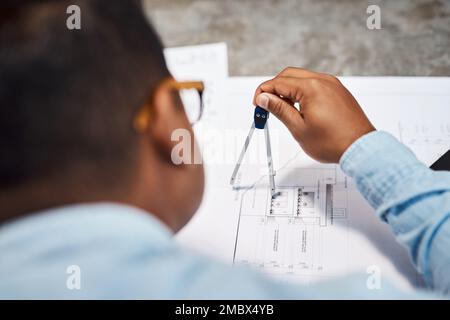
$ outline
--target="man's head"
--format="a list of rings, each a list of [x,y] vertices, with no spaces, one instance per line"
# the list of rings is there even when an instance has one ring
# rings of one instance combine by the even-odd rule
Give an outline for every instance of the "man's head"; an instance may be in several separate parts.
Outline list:
[[[171,161],[171,132],[179,127],[191,130],[180,101],[172,92],[158,85],[170,76],[165,63],[160,42],[145,18],[138,1],[81,0],[77,1],[29,1],[7,1],[0,5],[0,67],[0,207],[0,221],[27,212],[75,202],[104,201],[119,201],[139,206],[151,211],[172,228],[177,229],[187,222],[199,204],[203,189],[203,172],[200,165],[176,166]],[[140,107],[150,102],[154,110],[148,130],[141,134],[133,130],[133,120]],[[66,25],[67,6],[77,4],[81,9],[81,30],[69,30]]]

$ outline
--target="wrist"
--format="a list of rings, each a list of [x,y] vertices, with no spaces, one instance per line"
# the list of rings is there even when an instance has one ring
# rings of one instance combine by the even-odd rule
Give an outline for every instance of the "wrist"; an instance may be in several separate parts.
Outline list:
[[[374,129],[371,131],[369,131],[361,135],[352,141],[342,153],[339,158],[338,163],[341,167],[341,168],[348,167],[348,162],[351,162],[354,157],[354,154],[360,152],[362,147],[366,144],[371,142],[369,141],[375,139],[372,137],[379,135],[384,135],[388,133]]]
[[[342,158],[343,160],[344,156],[347,152],[348,151],[352,149],[351,147],[358,141],[369,134],[377,132],[377,130],[372,126],[371,126],[365,130],[361,130],[358,132],[353,132],[352,136],[348,138],[346,142],[343,141],[343,146],[341,147],[341,151],[338,155],[336,160],[334,161],[340,165]]]

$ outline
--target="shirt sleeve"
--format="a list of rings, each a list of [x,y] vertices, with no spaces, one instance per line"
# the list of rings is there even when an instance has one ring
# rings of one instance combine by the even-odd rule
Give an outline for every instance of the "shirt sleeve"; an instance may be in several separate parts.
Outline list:
[[[398,241],[406,247],[416,267],[423,275],[428,286],[445,294],[450,293],[450,172],[437,172],[430,169],[416,158],[412,151],[387,132],[376,131],[365,135],[352,144],[342,157],[340,163],[342,170],[355,181],[359,190],[374,209],[379,217],[390,225]]]

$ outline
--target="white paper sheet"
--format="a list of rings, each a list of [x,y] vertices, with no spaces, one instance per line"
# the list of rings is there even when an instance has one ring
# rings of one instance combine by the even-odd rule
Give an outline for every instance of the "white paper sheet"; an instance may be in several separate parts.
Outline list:
[[[209,44],[182,47],[168,48],[164,50],[164,53],[169,70],[176,79],[181,80],[200,80],[204,82],[205,86],[204,98],[205,108],[204,120],[207,121],[209,117],[214,116],[214,112],[218,109],[217,105],[221,100],[221,95],[223,92],[223,82],[228,76],[228,66],[227,47],[225,43],[215,43]]]
[[[231,263],[250,265],[283,280],[307,283],[356,272],[365,272],[370,268],[378,268],[385,277],[405,288],[420,285],[420,280],[403,247],[397,244],[388,226],[377,219],[373,211],[360,196],[352,182],[344,176],[337,166],[319,164],[305,155],[287,131],[275,117],[269,119],[275,168],[277,172],[276,183],[282,194],[276,203],[270,204],[263,133],[256,131],[237,182],[243,189],[236,191],[229,186],[229,178],[253,117],[252,96],[255,88],[264,78],[253,78],[231,78],[227,80],[223,95],[213,114],[196,131],[205,155],[207,179],[207,187],[202,205],[198,213],[176,238],[181,244]],[[378,129],[389,131],[414,150],[420,159],[429,164],[450,148],[450,78],[368,78],[346,77],[341,79],[355,96],[371,120]]]

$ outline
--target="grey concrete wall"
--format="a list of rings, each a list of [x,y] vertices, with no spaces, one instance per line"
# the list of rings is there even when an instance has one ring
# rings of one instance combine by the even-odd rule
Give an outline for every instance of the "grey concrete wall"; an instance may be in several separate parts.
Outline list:
[[[289,65],[298,66],[339,75],[450,76],[450,0],[379,0],[369,1],[347,0],[144,0],[146,10],[167,47],[223,41],[228,44],[231,75],[272,75]],[[366,9],[369,4],[378,4],[381,9],[381,30],[368,30],[366,26],[367,13]]]

